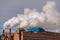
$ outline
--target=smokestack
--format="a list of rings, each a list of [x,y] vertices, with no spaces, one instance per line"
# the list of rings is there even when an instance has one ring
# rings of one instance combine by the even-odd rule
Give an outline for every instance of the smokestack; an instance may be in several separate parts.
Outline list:
[[[9,30],[10,36],[11,34],[11,27]]]
[[[5,31],[3,28],[3,36],[5,32]]]
[[[9,32],[10,36],[9,39],[12,40],[11,34],[12,35],[11,29],[10,27]]]
[[[16,32],[18,33],[18,39],[21,40],[21,32],[20,28],[17,28]]]
[[[24,31],[23,29],[19,28],[17,28],[16,33],[17,31],[19,40],[21,40],[21,32]]]
[[[3,28],[2,40],[5,40],[5,33],[4,35],[5,31]]]
[[[5,40],[7,40],[8,36],[7,38],[7,34],[6,32],[6,36]]]
[[[21,40],[21,32],[20,28],[18,28],[19,40]]]

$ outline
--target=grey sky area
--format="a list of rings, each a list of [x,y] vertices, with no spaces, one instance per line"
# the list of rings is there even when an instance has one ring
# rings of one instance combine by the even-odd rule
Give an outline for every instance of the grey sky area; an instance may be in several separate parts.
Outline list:
[[[2,26],[5,21],[12,17],[17,15],[19,13],[23,13],[24,9],[25,8],[29,8],[34,9],[34,8],[38,10],[39,11],[41,11],[42,8],[47,1],[50,1],[48,0],[0,0],[0,31],[2,28]],[[53,0],[56,1],[57,5],[57,10],[60,11],[60,0]]]

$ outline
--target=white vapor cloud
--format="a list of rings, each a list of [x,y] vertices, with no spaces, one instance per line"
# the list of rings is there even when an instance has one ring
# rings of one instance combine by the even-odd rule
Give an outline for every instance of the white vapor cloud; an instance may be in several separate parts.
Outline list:
[[[25,8],[24,10],[24,14],[18,14],[17,17],[10,18],[12,19],[7,21],[6,21],[3,26],[6,27],[11,26],[9,27],[13,26],[11,27],[15,26],[18,26],[18,28],[22,28],[33,27],[39,27],[44,28],[48,28],[52,29],[51,28],[56,30],[53,32],[59,32],[60,26],[60,14],[56,9],[56,2],[54,1],[49,1],[43,6],[42,11],[43,12],[39,12],[35,9]]]

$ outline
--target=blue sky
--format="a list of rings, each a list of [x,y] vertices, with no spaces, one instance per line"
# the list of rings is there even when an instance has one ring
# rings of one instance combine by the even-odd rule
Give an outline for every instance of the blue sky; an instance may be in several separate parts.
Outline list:
[[[24,9],[25,8],[29,8],[34,9],[34,8],[38,10],[39,11],[41,11],[42,7],[44,6],[47,1],[50,1],[48,0],[0,0],[0,33],[1,31],[3,26],[2,26],[5,21],[12,17],[17,15],[19,13],[23,13]],[[60,0],[53,0],[56,1],[57,5],[57,10],[60,11]],[[49,30],[50,30],[50,29],[49,28]]]

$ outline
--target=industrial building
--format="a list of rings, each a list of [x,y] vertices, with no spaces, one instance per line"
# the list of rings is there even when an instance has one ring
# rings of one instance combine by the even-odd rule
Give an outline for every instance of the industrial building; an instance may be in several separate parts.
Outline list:
[[[5,32],[5,30],[3,30],[3,34],[1,36],[1,40],[60,40],[60,33],[48,32],[44,31],[46,32],[35,32],[29,31],[29,32],[22,30],[18,29],[18,33],[17,31],[13,33],[11,33],[11,29],[9,29],[10,31],[9,32]]]

